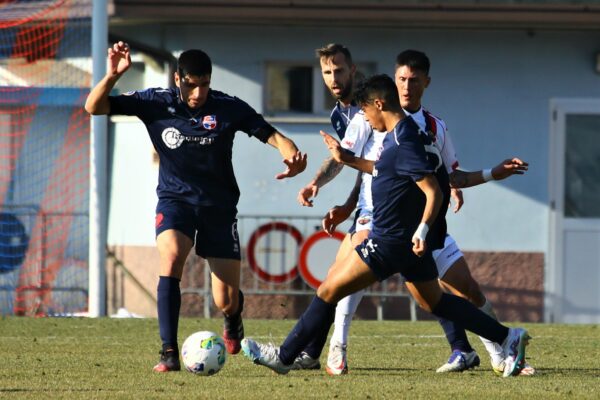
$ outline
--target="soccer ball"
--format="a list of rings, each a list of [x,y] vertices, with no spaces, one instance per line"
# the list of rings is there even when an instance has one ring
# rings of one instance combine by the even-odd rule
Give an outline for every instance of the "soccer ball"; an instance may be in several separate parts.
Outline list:
[[[208,331],[200,331],[191,335],[184,341],[181,352],[183,363],[186,369],[194,374],[206,376],[216,374],[224,366],[226,359],[226,354],[225,345],[222,339],[216,333]]]

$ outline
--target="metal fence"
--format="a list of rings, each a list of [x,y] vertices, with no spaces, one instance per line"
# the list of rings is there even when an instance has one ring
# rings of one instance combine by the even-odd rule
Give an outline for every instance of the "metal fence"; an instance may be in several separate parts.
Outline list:
[[[245,294],[266,296],[275,295],[298,296],[314,296],[318,283],[324,279],[328,268],[333,262],[341,240],[350,225],[350,220],[339,227],[339,234],[333,239],[323,233],[320,226],[321,217],[267,215],[239,215],[238,220],[238,229],[242,251],[242,266],[241,287]],[[384,308],[387,300],[393,298],[408,298],[410,320],[415,321],[417,317],[415,302],[405,289],[404,280],[397,274],[383,282],[377,283],[367,289],[365,296],[380,299],[377,303],[377,320],[384,319]],[[194,285],[182,287],[182,295],[194,295],[203,297],[203,316],[208,319],[211,315],[212,300],[210,286],[210,268],[203,267],[200,273],[204,276]]]

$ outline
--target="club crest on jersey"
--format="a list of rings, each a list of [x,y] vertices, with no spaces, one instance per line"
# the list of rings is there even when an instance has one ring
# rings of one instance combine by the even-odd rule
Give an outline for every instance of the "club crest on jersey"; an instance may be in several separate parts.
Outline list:
[[[184,138],[181,134],[177,129],[173,127],[169,127],[164,130],[161,135],[163,141],[168,148],[173,149],[180,147],[184,140]]]
[[[217,124],[217,120],[215,115],[208,115],[203,117],[202,121],[202,125],[205,129],[210,130],[216,128]]]

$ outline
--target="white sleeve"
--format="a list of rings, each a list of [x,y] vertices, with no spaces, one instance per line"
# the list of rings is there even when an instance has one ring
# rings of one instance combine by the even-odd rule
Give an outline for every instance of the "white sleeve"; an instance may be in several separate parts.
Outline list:
[[[361,112],[357,112],[350,122],[346,130],[344,137],[341,142],[342,149],[343,148],[350,151],[357,157],[361,156],[366,143],[372,132],[371,128],[367,121],[364,118],[364,114]]]
[[[455,149],[450,136],[446,129],[445,124],[443,127],[444,136],[441,150],[441,154],[443,162],[446,167],[448,173],[452,172],[458,168],[459,164],[456,154]]]

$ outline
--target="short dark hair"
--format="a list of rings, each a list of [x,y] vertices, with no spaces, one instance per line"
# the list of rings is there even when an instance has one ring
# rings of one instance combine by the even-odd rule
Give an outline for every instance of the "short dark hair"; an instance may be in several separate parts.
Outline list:
[[[324,58],[330,58],[334,56],[339,53],[343,54],[348,65],[353,65],[352,57],[350,52],[348,48],[341,44],[335,43],[331,43],[323,47],[316,49],[316,55],[319,59]]]
[[[204,51],[197,49],[189,49],[180,54],[177,63],[177,70],[180,77],[182,78],[188,75],[198,76],[211,75],[212,71],[212,63],[210,58]]]
[[[400,108],[400,103],[397,86],[392,78],[384,74],[372,76],[369,78],[360,82],[354,93],[355,100],[360,106],[372,103],[374,99],[378,98],[383,100],[392,108]]]
[[[396,60],[396,68],[402,66],[406,66],[414,70],[421,71],[428,75],[430,68],[430,61],[425,53],[417,50],[409,50],[404,51],[397,55]]]

